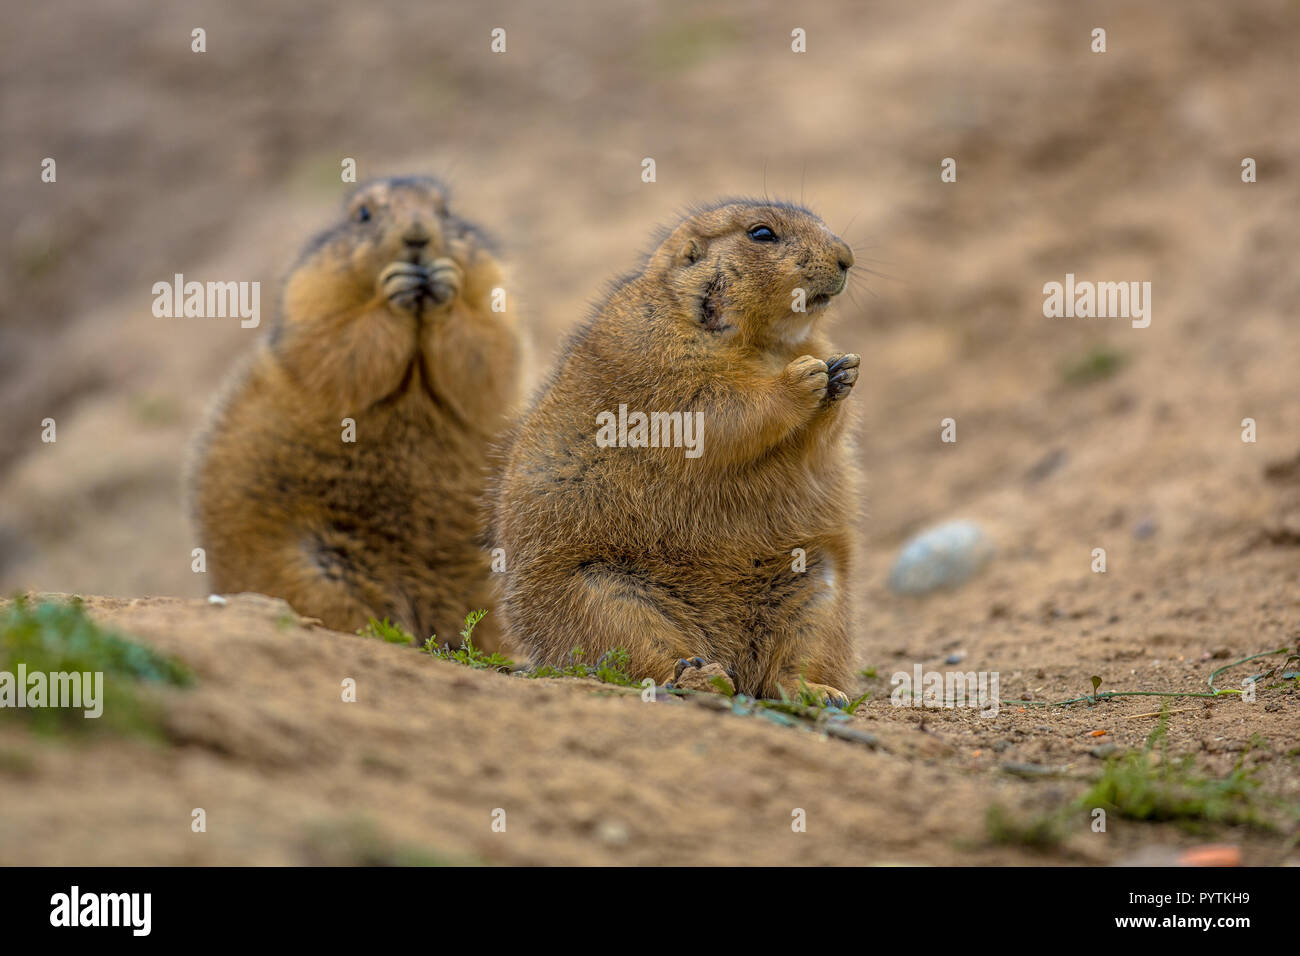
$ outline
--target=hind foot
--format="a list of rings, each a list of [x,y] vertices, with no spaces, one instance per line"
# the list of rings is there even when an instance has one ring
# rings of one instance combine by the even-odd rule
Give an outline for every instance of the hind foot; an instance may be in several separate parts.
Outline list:
[[[850,699],[846,693],[830,685],[799,680],[782,686],[786,694],[793,701],[801,701],[806,693],[822,705],[843,709],[848,706]]]

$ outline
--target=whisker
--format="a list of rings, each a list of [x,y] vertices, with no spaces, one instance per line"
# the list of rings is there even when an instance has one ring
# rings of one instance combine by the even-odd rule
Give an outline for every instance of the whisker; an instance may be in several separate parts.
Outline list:
[[[904,281],[900,277],[868,268],[862,267],[859,272],[881,279],[889,281]],[[856,265],[854,268],[857,269]]]
[[[858,288],[873,300],[879,299],[879,294],[870,284],[863,284]]]
[[[842,234],[847,234],[852,227],[853,224],[861,213],[862,209],[860,208],[851,218],[841,231]]]
[[[852,245],[851,247],[855,253],[860,252],[867,252],[877,248],[879,248],[880,243],[858,243],[860,244]]]

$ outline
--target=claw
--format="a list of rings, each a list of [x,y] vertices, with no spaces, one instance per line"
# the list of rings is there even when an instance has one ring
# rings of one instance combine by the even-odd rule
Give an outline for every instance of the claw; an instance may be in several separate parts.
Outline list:
[[[680,659],[676,662],[673,679],[673,683],[679,680],[683,672],[687,667],[702,668],[707,664],[702,658],[697,656],[689,659],[684,658]]]

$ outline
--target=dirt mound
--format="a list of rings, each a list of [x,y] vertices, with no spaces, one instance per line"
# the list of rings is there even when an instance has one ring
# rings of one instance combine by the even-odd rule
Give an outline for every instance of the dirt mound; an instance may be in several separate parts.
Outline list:
[[[1068,805],[1100,771],[1091,730],[1109,727],[1108,742],[1138,745],[1153,723],[1146,698],[1065,712],[1010,709],[991,727],[980,718],[891,707],[886,697],[864,704],[847,720],[773,722],[761,714],[737,715],[734,703],[715,695],[647,702],[640,691],[587,680],[525,678],[438,661],[412,648],[325,630],[304,621],[278,600],[246,594],[221,605],[181,599],[85,599],[92,619],[178,659],[194,672],[193,687],[153,692],[162,702],[162,740],[102,734],[51,739],[34,736],[8,718],[0,727],[0,770],[7,798],[0,824],[0,862],[8,864],[227,864],[475,862],[547,864],[785,864],[1113,862],[1154,846],[1186,847],[1206,838],[1167,827],[1113,820],[1104,834],[1091,833],[1088,809]],[[1228,700],[1197,704],[1173,719],[1179,749],[1201,739],[1208,761],[1235,760],[1265,708]],[[1233,836],[1251,863],[1279,863],[1288,852],[1274,834],[1242,828]],[[1296,786],[1280,752],[1265,744],[1249,755],[1271,790]],[[1060,812],[1066,835],[1041,850],[1005,818],[1027,822]],[[1294,740],[1298,709],[1291,694],[1284,712],[1265,715],[1270,727],[1284,720]],[[204,810],[205,832],[192,831],[195,809]],[[343,700],[350,679],[355,701]]]

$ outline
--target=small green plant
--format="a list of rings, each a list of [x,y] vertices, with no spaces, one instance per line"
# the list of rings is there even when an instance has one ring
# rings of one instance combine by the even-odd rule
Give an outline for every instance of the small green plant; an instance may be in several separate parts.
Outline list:
[[[469,612],[466,616],[464,626],[460,632],[461,644],[458,648],[452,649],[446,644],[438,646],[436,633],[425,642],[424,648],[429,655],[438,659],[451,661],[476,669],[486,669],[500,671],[510,671],[514,666],[514,662],[504,655],[497,653],[488,654],[474,646],[472,636],[474,629],[488,612],[482,609]]]
[[[597,660],[594,670],[594,677],[602,682],[624,686],[635,686],[639,683],[631,677],[628,671],[630,664],[630,655],[626,649],[620,647],[612,649],[604,654]]]
[[[19,778],[27,778],[34,777],[38,771],[37,761],[28,753],[6,750],[0,750],[0,777],[7,776]]]
[[[802,677],[800,677],[798,691],[794,702],[802,706],[816,709],[828,706],[827,701],[820,695],[812,691],[808,686]],[[787,698],[783,692],[783,700]]]
[[[620,686],[633,687],[640,686],[640,681],[629,674],[630,656],[626,649],[619,647],[605,652],[593,665],[583,662],[584,652],[582,648],[574,648],[570,653],[570,663],[564,667],[542,666],[528,672],[528,676],[535,678],[589,678]]]
[[[1194,829],[1210,823],[1242,824],[1266,828],[1270,826],[1256,805],[1257,780],[1243,766],[1244,755],[1224,779],[1214,779],[1196,772],[1192,755],[1176,758],[1170,756],[1167,733],[1168,705],[1166,701],[1157,725],[1150,734],[1143,749],[1111,757],[1097,782],[1080,800],[1084,807],[1102,807],[1120,816],[1135,820],[1175,822]]]
[[[301,832],[298,849],[303,863],[314,866],[371,866],[430,867],[483,865],[477,858],[455,856],[421,846],[400,843],[365,816],[350,816],[345,818],[319,820],[307,825]]]
[[[780,713],[795,717],[807,718],[810,712],[815,709],[820,709],[820,705],[811,706],[798,701],[791,700],[784,690],[781,690],[781,699],[757,698],[753,700],[753,705],[756,711],[768,711]]]
[[[0,695],[16,694],[20,667],[30,683],[23,696],[29,693],[34,674],[48,682],[49,703],[53,701],[56,681],[48,675],[70,675],[58,681],[60,697],[73,687],[71,675],[77,675],[83,705],[87,694],[101,696],[94,706],[28,706],[13,710],[40,732],[73,732],[102,729],[160,735],[160,711],[155,702],[137,693],[139,683],[184,687],[193,684],[193,674],[178,661],[109,631],[88,617],[80,601],[32,603],[19,597],[0,612],[0,672],[12,676],[0,677]],[[102,708],[100,718],[86,718],[86,710]]]
[[[386,616],[383,620],[370,619],[366,627],[357,631],[358,635],[382,640],[388,643],[401,644],[411,644],[415,642],[415,637],[399,626],[391,623]]]
[[[1014,813],[1000,804],[994,803],[989,806],[985,815],[985,831],[990,842],[1001,845],[1022,846],[1037,850],[1049,850],[1060,844],[1064,838],[1065,820],[1063,813],[1042,813],[1025,816]]]
[[[650,37],[647,46],[650,65],[656,69],[678,72],[713,59],[735,43],[741,35],[739,27],[733,20],[715,19],[696,19],[671,25]]]
[[[853,700],[844,708],[844,712],[850,715],[854,714],[859,707],[870,697],[870,691],[863,694],[859,697]]]
[[[532,678],[582,678],[593,677],[592,670],[590,666],[581,662],[578,658],[582,653],[580,649],[576,649],[571,652],[571,663],[563,667],[557,667],[549,665],[537,667],[527,672],[528,676]]]
[[[1127,358],[1123,353],[1105,346],[1095,346],[1082,356],[1067,361],[1062,367],[1062,375],[1068,385],[1083,385],[1103,380],[1112,377],[1126,364]]]
[[[734,698],[736,693],[732,685],[727,679],[720,675],[716,675],[707,681],[718,693],[730,698]]]

